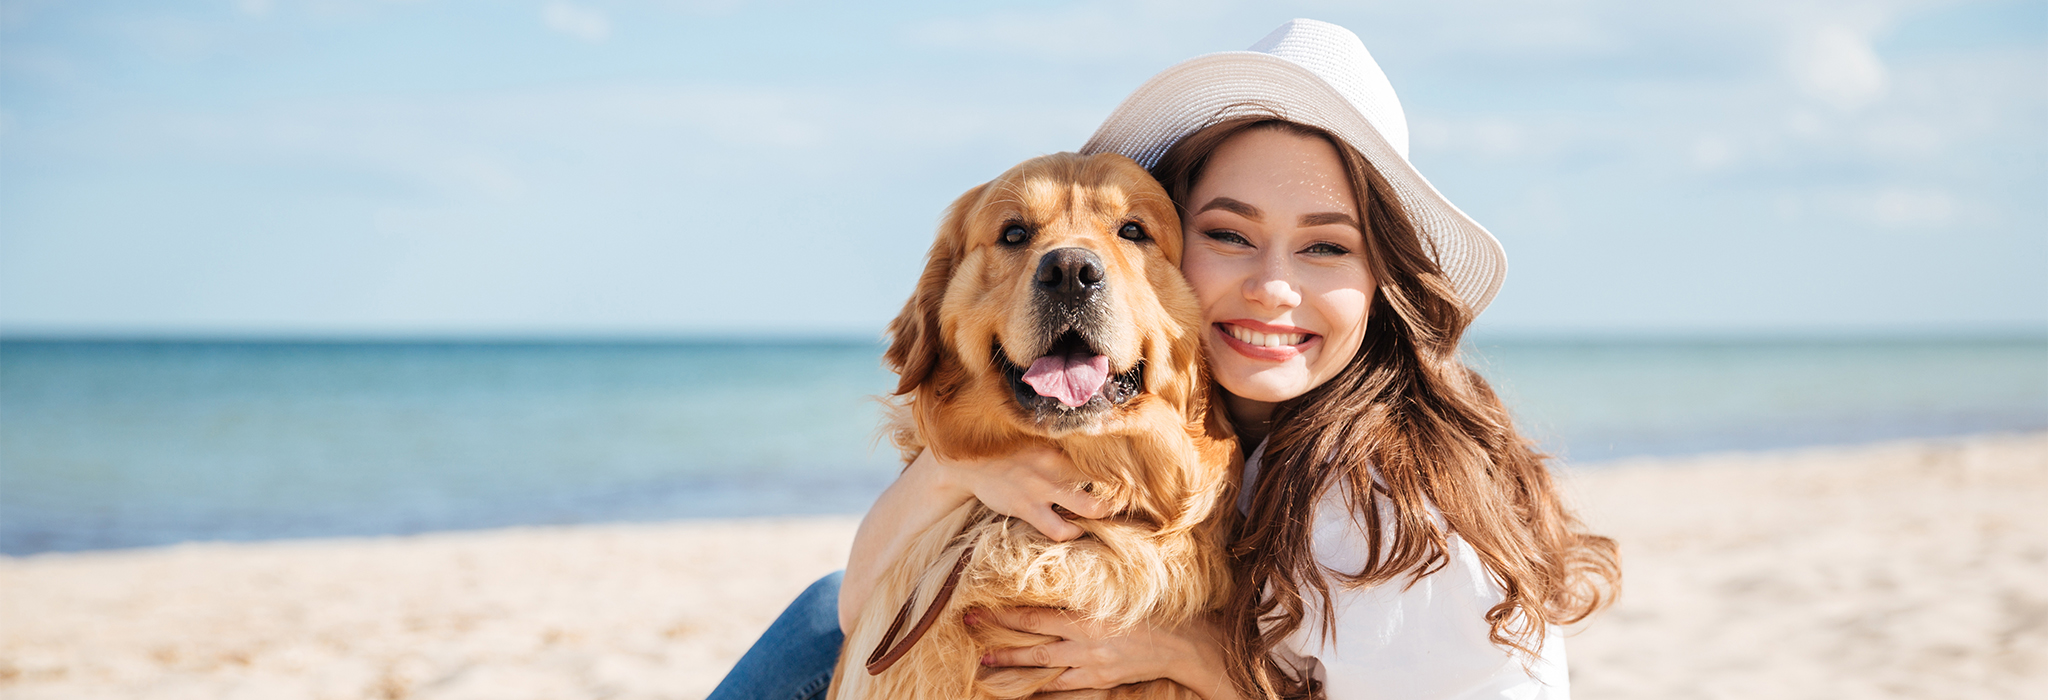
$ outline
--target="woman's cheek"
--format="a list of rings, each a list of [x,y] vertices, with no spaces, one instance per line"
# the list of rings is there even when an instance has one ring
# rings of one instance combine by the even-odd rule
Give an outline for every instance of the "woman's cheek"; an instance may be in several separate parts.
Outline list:
[[[1325,294],[1325,307],[1332,309],[1331,316],[1343,319],[1345,323],[1362,329],[1369,315],[1370,309],[1371,289],[1346,288]]]
[[[1343,363],[1348,363],[1350,358],[1362,344],[1369,315],[1373,290],[1369,288],[1340,288],[1319,295],[1324,317],[1332,326],[1330,330],[1331,349],[1338,351]]]
[[[1189,246],[1182,265],[1183,275],[1196,296],[1205,323],[1212,323],[1217,320],[1214,314],[1220,296],[1227,291],[1228,282],[1222,279],[1226,275],[1216,255],[1211,251],[1203,250],[1204,246]]]

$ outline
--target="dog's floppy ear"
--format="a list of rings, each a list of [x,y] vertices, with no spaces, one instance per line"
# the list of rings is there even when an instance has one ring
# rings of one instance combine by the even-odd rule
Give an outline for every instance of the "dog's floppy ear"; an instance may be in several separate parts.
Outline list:
[[[885,366],[900,375],[895,395],[908,395],[926,380],[938,363],[944,344],[940,323],[940,308],[958,258],[964,247],[965,226],[968,216],[989,185],[985,184],[971,189],[956,200],[947,210],[917,286],[901,313],[886,327],[891,343],[884,356]]]

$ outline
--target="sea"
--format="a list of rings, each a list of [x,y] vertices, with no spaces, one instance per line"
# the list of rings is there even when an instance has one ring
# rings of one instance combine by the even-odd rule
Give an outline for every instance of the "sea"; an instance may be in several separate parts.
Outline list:
[[[878,437],[882,396],[895,385],[874,342],[822,341],[526,342],[85,341],[0,339],[0,555],[144,547],[186,542],[391,535],[496,527],[862,512],[901,467],[894,449]],[[1484,339],[1471,343],[1467,359],[1498,388],[1524,430],[1566,469],[1593,469],[1625,459],[2048,429],[2048,336],[1970,338]]]

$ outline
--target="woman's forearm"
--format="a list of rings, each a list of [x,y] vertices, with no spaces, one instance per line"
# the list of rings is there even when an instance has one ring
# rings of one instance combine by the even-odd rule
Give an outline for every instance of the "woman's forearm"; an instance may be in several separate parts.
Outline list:
[[[839,612],[842,629],[849,628],[889,564],[903,556],[917,536],[973,498],[998,513],[1023,520],[1055,541],[1068,541],[1083,535],[1085,531],[1064,519],[1068,513],[1089,519],[1109,516],[1109,507],[1079,486],[1079,477],[1063,453],[1047,445],[1026,445],[1009,455],[941,461],[929,449],[920,454],[872,506],[856,534],[840,594]]]
[[[927,450],[918,456],[881,495],[862,520],[853,543],[839,597],[839,621],[842,629],[849,629],[889,563],[901,557],[916,535],[930,527],[974,495],[970,491],[952,482]]]

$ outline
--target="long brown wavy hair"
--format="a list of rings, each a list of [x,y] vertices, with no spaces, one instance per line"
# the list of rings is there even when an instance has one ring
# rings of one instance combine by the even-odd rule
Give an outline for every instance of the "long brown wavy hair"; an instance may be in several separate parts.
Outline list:
[[[1237,584],[1225,613],[1232,679],[1242,693],[1255,697],[1309,697],[1321,694],[1308,679],[1295,678],[1270,658],[1274,647],[1305,624],[1307,594],[1317,595],[1322,634],[1333,634],[1330,580],[1348,588],[1409,584],[1448,565],[1448,538],[1455,533],[1477,553],[1506,598],[1485,613],[1493,643],[1534,656],[1548,625],[1578,622],[1613,601],[1620,584],[1619,550],[1611,539],[1588,533],[1561,500],[1542,455],[1515,429],[1509,413],[1484,379],[1457,359],[1460,338],[1474,315],[1461,301],[1387,183],[1358,151],[1324,131],[1275,118],[1254,116],[1225,121],[1181,139],[1151,171],[1183,209],[1211,154],[1230,138],[1251,130],[1273,129],[1328,141],[1340,155],[1366,224],[1365,249],[1376,287],[1361,348],[1339,375],[1277,408],[1248,514],[1229,551]],[[1311,549],[1310,513],[1329,488],[1341,488],[1365,529],[1370,549],[1362,571],[1331,571],[1317,562]]]

